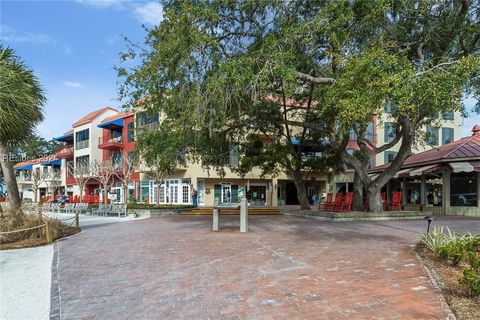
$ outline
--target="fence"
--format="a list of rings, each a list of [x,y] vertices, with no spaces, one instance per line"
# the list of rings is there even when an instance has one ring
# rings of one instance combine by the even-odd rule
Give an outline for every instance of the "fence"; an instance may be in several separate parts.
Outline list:
[[[50,223],[47,219],[44,224],[38,226],[22,229],[11,231],[0,232],[0,239],[2,237],[1,236],[16,233],[24,232],[37,229],[44,228],[44,232],[47,243],[52,243],[54,239],[53,240],[52,233],[52,228],[56,228],[62,231],[73,226],[74,222],[75,223],[75,227],[77,230],[81,228],[80,227],[79,215],[78,213],[73,217],[61,220],[58,221],[62,222],[65,221],[74,220],[70,224],[63,228],[60,228]],[[48,219],[51,218],[41,213],[40,214]]]

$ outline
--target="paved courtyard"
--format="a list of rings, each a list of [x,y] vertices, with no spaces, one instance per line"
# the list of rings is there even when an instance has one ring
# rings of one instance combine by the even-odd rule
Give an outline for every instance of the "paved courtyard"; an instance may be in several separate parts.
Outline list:
[[[411,246],[426,227],[425,221],[404,221],[341,223],[322,222],[293,217],[271,216],[250,216],[250,231],[247,235],[238,233],[238,216],[222,217],[225,229],[220,233],[211,232],[211,216],[176,216],[105,225],[89,229],[71,238],[57,242],[54,259],[51,316],[57,319],[384,319],[443,319],[447,317]],[[480,220],[463,219],[435,220],[434,225],[448,225],[459,232],[480,230]]]

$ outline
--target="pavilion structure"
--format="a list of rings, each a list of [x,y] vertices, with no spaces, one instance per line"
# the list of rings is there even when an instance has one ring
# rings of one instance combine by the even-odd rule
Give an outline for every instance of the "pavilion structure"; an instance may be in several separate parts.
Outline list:
[[[402,167],[394,177],[385,186],[383,192],[386,192],[386,200],[391,200],[392,191],[403,191],[402,206],[404,210],[413,211],[423,211],[435,214],[475,216],[480,216],[480,125],[475,125],[472,131],[472,135],[436,148],[413,155],[407,159]],[[390,165],[387,164],[370,169],[370,176],[375,177]]]

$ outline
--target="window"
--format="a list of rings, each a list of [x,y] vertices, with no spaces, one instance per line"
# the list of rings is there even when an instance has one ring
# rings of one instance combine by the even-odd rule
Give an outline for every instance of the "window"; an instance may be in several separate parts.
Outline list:
[[[75,133],[76,134],[75,139],[76,150],[87,148],[89,145],[89,129],[86,129]]]
[[[153,123],[158,123],[159,121],[159,114],[157,113],[152,114],[147,112],[138,112],[136,116],[137,126],[142,126]]]
[[[115,169],[117,169],[121,168],[122,162],[121,153],[118,151],[114,151],[112,154],[112,165],[113,165]]]
[[[427,132],[426,140],[428,145],[432,146],[436,146],[438,145],[438,141],[439,129],[435,127],[429,126],[427,126]]]
[[[395,124],[391,122],[386,122],[384,126],[384,135],[385,133],[384,139],[385,143],[388,143],[394,140],[396,134],[395,129]]]
[[[448,111],[444,113],[443,112],[442,118],[445,120],[454,120],[454,112],[452,111]]]
[[[385,102],[385,112],[389,114],[391,114],[394,110],[395,112],[396,105],[389,99],[388,98]]]
[[[238,145],[232,145],[230,149],[229,165],[233,167],[238,167],[239,163],[239,150]]]
[[[76,157],[76,168],[87,168],[90,164],[89,159],[89,155],[84,155],[86,156],[82,156]]]
[[[397,152],[391,151],[385,151],[384,154],[384,162],[385,164],[390,163],[394,160],[397,154]]]
[[[190,203],[190,189],[188,185],[183,185],[182,188],[182,199],[184,204]]]
[[[477,176],[475,172],[473,173],[464,173],[452,174],[451,179],[450,185],[451,189],[450,202],[451,206],[469,206],[467,207],[477,206]]]
[[[127,126],[127,141],[129,142],[133,142],[134,140],[134,122],[129,122]]]
[[[454,141],[454,129],[452,128],[442,128],[442,144],[444,145]]]

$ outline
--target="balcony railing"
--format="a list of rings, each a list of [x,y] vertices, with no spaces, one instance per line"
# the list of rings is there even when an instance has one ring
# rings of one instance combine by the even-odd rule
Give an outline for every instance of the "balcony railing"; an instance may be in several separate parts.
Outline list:
[[[61,147],[58,151],[57,149],[57,156],[61,158],[71,156],[73,156],[74,148],[73,146],[66,146],[62,148]]]
[[[149,131],[154,131],[158,128],[159,124],[158,122],[154,122],[145,124],[141,125],[139,125],[136,127],[142,130]]]
[[[32,180],[30,175],[27,175],[21,174],[16,177],[17,183],[31,183]]]
[[[85,140],[81,141],[77,141],[75,144],[75,149],[77,150],[87,148],[89,147],[89,140]]]
[[[123,147],[123,141],[122,136],[116,137],[111,137],[107,136],[109,137],[99,137],[99,141],[98,146],[99,148],[120,147],[120,148]]]

